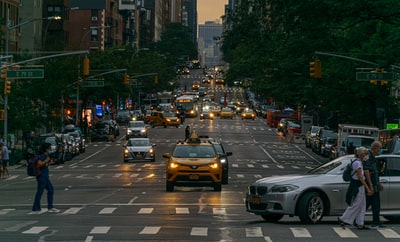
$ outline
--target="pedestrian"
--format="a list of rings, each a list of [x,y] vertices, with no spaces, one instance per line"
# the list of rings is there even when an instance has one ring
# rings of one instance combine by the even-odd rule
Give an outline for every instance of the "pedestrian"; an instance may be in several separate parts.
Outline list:
[[[364,171],[367,183],[368,183],[369,187],[373,194],[371,195],[367,195],[366,200],[366,208],[367,210],[371,205],[373,217],[371,228],[375,229],[380,228],[384,228],[385,226],[381,224],[380,219],[380,192],[383,191],[383,187],[379,179],[379,172],[375,156],[379,154],[379,152],[382,147],[382,143],[379,141],[374,141],[371,145],[369,152],[369,159],[365,162],[364,167]]]
[[[364,220],[366,209],[366,199],[365,192],[366,190],[369,196],[373,193],[369,188],[365,180],[364,173],[363,164],[369,158],[368,153],[368,149],[362,146],[355,150],[355,157],[356,159],[352,161],[352,178],[350,184],[346,193],[346,202],[348,206],[342,216],[337,218],[340,224],[344,229],[346,224],[354,225],[360,230],[369,228],[364,225]]]
[[[1,175],[3,178],[8,177],[10,176],[8,168],[9,164],[9,151],[7,147],[4,143],[5,142],[0,141],[0,147],[1,157],[1,161],[2,165],[1,166],[2,170],[1,171]]]
[[[57,213],[61,210],[54,208],[53,204],[54,198],[54,188],[50,180],[49,175],[49,166],[55,163],[49,156],[49,152],[51,148],[51,143],[43,143],[40,148],[39,153],[39,159],[37,164],[40,169],[40,175],[36,176],[37,184],[37,190],[35,195],[34,202],[32,209],[32,214],[37,214],[41,213],[41,206],[40,204],[42,195],[45,189],[47,190],[47,202],[48,212],[53,213]]]
[[[180,118],[181,124],[184,124],[185,120],[185,113],[183,109],[180,111]]]
[[[185,140],[187,140],[190,136],[190,127],[188,124],[185,129]]]

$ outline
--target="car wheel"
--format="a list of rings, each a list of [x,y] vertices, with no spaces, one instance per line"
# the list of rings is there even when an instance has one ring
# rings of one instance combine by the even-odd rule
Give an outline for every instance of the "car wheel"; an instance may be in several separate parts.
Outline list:
[[[169,192],[173,192],[174,190],[174,184],[171,182],[166,182],[166,191]]]
[[[178,126],[177,124],[176,128],[180,127]]]
[[[300,198],[297,209],[299,217],[302,223],[318,223],[323,218],[324,208],[324,202],[321,196],[316,192],[310,192],[305,194]]]
[[[280,220],[284,215],[282,214],[270,214],[268,215],[261,215],[261,216],[265,221],[270,222],[276,222]]]
[[[215,184],[214,187],[214,191],[219,191],[219,193],[222,189],[222,187],[221,183],[217,183],[219,184]]]

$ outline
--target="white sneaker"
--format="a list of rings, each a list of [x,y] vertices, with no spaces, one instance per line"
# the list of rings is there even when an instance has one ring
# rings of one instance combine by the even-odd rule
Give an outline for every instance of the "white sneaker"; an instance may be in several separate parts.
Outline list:
[[[40,210],[36,211],[32,211],[28,214],[40,214],[43,212]]]
[[[60,210],[55,208],[52,208],[47,211],[50,213],[56,213],[60,212]]]

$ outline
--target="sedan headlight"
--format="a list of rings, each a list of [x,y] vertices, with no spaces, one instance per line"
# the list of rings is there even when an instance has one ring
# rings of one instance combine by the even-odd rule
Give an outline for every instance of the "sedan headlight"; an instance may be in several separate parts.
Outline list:
[[[141,133],[145,133],[146,131],[147,130],[143,129],[142,128]]]
[[[154,151],[153,147],[152,149],[151,147],[149,150],[149,153],[153,153]]]
[[[298,189],[299,187],[295,185],[285,184],[283,185],[276,185],[271,188],[271,192],[282,193],[288,192]]]
[[[170,168],[174,169],[178,167],[179,165],[176,163],[171,162],[169,165]]]
[[[130,153],[128,149],[124,149],[124,153],[126,154]]]
[[[128,135],[132,133],[133,132],[129,129],[128,128],[127,133]]]
[[[221,158],[223,159],[220,159],[221,164],[222,163],[226,163],[226,159],[225,158]]]
[[[214,169],[218,169],[219,165],[218,163],[212,163],[214,164],[210,164],[210,167]]]
[[[171,119],[166,119],[167,122],[171,122]]]
[[[211,112],[209,116],[211,117],[215,117],[214,116]]]

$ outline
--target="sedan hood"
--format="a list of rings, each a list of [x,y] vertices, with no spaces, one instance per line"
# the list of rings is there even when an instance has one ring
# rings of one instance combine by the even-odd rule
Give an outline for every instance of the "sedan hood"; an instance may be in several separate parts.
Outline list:
[[[276,176],[268,177],[258,180],[253,184],[257,184],[258,185],[262,183],[275,184],[279,183],[292,184],[303,183],[307,180],[314,179],[317,177],[322,176],[320,175],[307,175],[303,174],[305,175],[292,175]]]
[[[131,152],[134,152],[147,151],[151,148],[153,147],[151,146],[134,146],[136,147],[131,146],[129,147],[128,145],[127,149]]]
[[[210,164],[215,162],[215,157],[211,157],[213,158],[174,158],[174,161],[182,165],[201,165]]]

